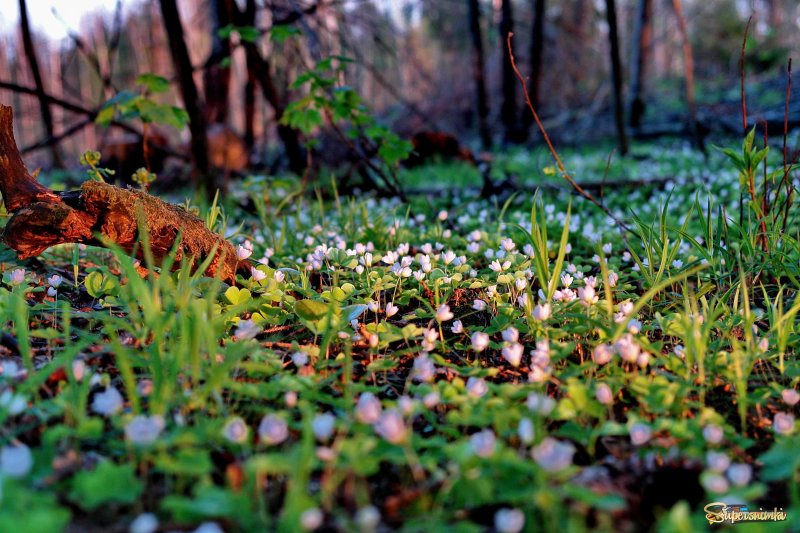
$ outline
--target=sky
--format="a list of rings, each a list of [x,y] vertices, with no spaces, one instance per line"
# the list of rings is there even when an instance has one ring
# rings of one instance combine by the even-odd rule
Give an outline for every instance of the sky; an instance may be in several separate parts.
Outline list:
[[[48,37],[53,40],[59,40],[67,37],[69,30],[76,31],[80,29],[81,19],[87,14],[100,10],[105,10],[108,14],[113,14],[117,0],[27,0],[30,23],[34,32]],[[0,0],[0,33],[7,33],[15,30],[19,15],[17,0]],[[132,4],[131,0],[123,0],[123,4]]]

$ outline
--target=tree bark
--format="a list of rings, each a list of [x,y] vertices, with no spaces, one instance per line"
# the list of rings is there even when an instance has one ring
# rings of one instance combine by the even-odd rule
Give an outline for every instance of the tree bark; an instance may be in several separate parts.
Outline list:
[[[692,133],[693,143],[695,147],[705,153],[705,145],[698,126],[695,95],[693,56],[685,17],[683,13],[682,4],[681,0],[673,0],[673,7],[679,26],[683,49],[684,71],[686,86],[686,95],[689,114],[689,126]]]
[[[540,109],[540,91],[542,72],[542,64],[544,40],[544,24],[546,3],[545,0],[533,0],[533,4],[534,18],[531,38],[530,55],[530,77],[528,87],[529,96],[534,107],[538,112]],[[534,122],[532,116],[527,110],[523,110],[522,119],[525,126],[525,130],[529,131]]]
[[[628,114],[629,126],[635,129],[641,127],[643,117],[645,112],[644,87],[644,81],[645,69],[648,61],[650,45],[652,36],[651,18],[652,12],[652,0],[639,0],[637,10],[632,47],[630,87],[630,95],[628,107]]]
[[[209,11],[211,19],[211,36],[212,48],[204,71],[205,109],[205,116],[209,124],[217,123],[226,124],[228,107],[228,100],[231,72],[230,67],[223,64],[223,60],[230,57],[231,53],[230,38],[220,36],[219,31],[232,23],[232,0],[209,0]]]
[[[606,0],[606,13],[609,30],[609,38],[613,83],[613,90],[614,112],[620,154],[625,155],[628,151],[628,143],[625,129],[623,100],[622,95],[623,76],[620,55],[617,21],[616,6],[615,0]]]
[[[207,197],[213,197],[215,190],[215,181],[210,171],[206,123],[198,91],[193,78],[193,69],[185,42],[184,35],[176,0],[160,0],[162,16],[168,39],[170,51],[175,70],[178,77],[184,106],[190,118],[189,126],[191,135],[191,141],[190,145],[193,164],[193,175],[196,183]]]
[[[31,33],[26,0],[19,0],[19,7],[20,25],[22,36],[24,50],[34,81],[38,100],[41,112],[43,125],[48,138],[54,138],[54,122],[48,100],[45,97],[46,92],[35,49],[33,38]],[[63,167],[63,162],[56,144],[52,144],[50,148],[53,165],[58,168]]]
[[[479,0],[468,0],[469,22],[472,45],[473,81],[475,85],[476,105],[479,132],[483,149],[488,151],[491,147],[491,136],[488,125],[488,117],[489,111],[484,69],[484,51],[480,20],[480,9]]]
[[[207,229],[203,221],[179,206],[168,204],[144,192],[120,188],[103,182],[86,181],[78,191],[55,192],[40,184],[28,172],[22,160],[13,135],[13,113],[11,107],[0,105],[0,191],[11,217],[2,232],[2,242],[17,253],[20,259],[34,257],[53,245],[68,243],[81,243],[103,246],[110,242],[144,262],[145,253],[141,246],[139,228],[144,227],[148,233],[150,249],[157,266],[161,264],[181,238],[172,268],[177,269],[185,258],[194,270],[213,253],[213,258],[204,273],[209,276],[218,276],[225,281],[234,282],[237,271],[246,271],[249,263],[245,261],[238,261],[235,248],[220,235]]]
[[[516,103],[516,80],[506,46],[508,35],[513,32],[513,19],[512,0],[501,0],[501,17],[499,26],[500,40],[500,49],[502,60],[502,90],[501,121],[504,127],[504,142],[515,143],[519,141],[519,130],[517,122]]]

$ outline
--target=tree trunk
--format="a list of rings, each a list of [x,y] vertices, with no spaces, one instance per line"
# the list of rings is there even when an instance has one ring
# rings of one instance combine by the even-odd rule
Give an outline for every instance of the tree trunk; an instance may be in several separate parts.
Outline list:
[[[65,243],[84,243],[99,246],[116,245],[126,252],[145,262],[146,256],[140,241],[140,227],[146,231],[149,239],[149,248],[156,265],[160,265],[174,248],[177,252],[171,267],[176,270],[185,258],[193,269],[199,267],[209,256],[213,256],[205,268],[204,274],[233,282],[238,271],[246,272],[250,264],[246,261],[239,261],[234,247],[220,235],[209,230],[202,220],[181,207],[169,204],[144,192],[121,188],[98,181],[86,181],[79,191],[55,192],[37,182],[28,172],[22,160],[13,135],[13,117],[12,108],[0,105],[0,190],[10,217],[2,232],[2,242],[17,253],[21,260],[36,256],[52,246]]]
[[[686,21],[683,13],[681,0],[673,0],[673,8],[677,18],[683,46],[684,66],[684,71],[686,86],[686,95],[689,114],[689,126],[692,133],[693,143],[695,147],[705,153],[705,145],[698,126],[696,107],[694,79],[693,56]]]
[[[613,91],[614,111],[620,154],[625,155],[628,151],[628,143],[625,129],[623,99],[622,94],[623,76],[620,55],[617,24],[616,5],[615,0],[606,0],[606,13],[609,30],[609,38],[613,83]]]
[[[49,104],[45,96],[46,92],[43,81],[37,57],[34,42],[31,33],[26,0],[19,0],[19,8],[20,24],[25,55],[29,64],[34,81],[42,117],[43,124],[47,138],[54,138],[54,124],[53,118]],[[51,150],[52,162],[53,166],[59,168],[63,167],[63,163],[56,144],[51,144]]]
[[[175,71],[178,77],[184,106],[189,116],[190,121],[189,125],[191,136],[191,150],[195,183],[201,187],[203,193],[208,197],[213,197],[216,187],[215,181],[210,171],[206,123],[198,91],[193,78],[193,69],[184,38],[183,29],[175,0],[160,0],[160,5]]]
[[[545,0],[533,0],[534,19],[531,38],[530,55],[530,77],[528,89],[531,102],[538,113],[540,110],[540,89],[542,73],[542,63],[544,39]],[[525,126],[525,130],[528,132],[533,124],[533,119],[532,114],[523,109],[522,119]]]
[[[519,141],[519,129],[517,124],[516,101],[516,80],[506,44],[508,34],[513,32],[513,21],[512,0],[502,0],[501,7],[501,17],[499,26],[500,40],[500,49],[502,60],[502,90],[501,121],[504,127],[504,142],[515,143]]]
[[[491,136],[488,125],[488,117],[489,111],[484,71],[484,52],[482,35],[480,23],[480,9],[479,0],[468,0],[470,33],[472,42],[473,80],[475,86],[477,115],[478,119],[478,127],[483,149],[488,151],[491,147]]]
[[[208,123],[218,123],[225,124],[227,119],[228,100],[231,72],[229,66],[223,64],[224,58],[230,58],[231,52],[230,38],[220,36],[219,31],[232,23],[232,0],[209,0],[209,11],[211,18],[211,32],[212,46],[204,74],[204,82],[206,111],[205,115]]]
[[[629,116],[629,126],[636,129],[640,127],[645,112],[644,89],[644,77],[649,55],[649,51],[652,35],[651,19],[652,9],[652,0],[639,0],[638,5],[632,47],[630,90],[630,95],[628,108]]]

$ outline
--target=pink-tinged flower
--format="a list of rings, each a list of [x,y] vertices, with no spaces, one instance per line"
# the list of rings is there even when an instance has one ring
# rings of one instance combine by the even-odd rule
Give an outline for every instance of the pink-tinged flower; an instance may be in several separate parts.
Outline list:
[[[700,480],[702,485],[707,491],[720,494],[728,491],[730,487],[726,478],[720,474],[708,472],[702,475]]]
[[[642,352],[637,356],[636,363],[640,368],[645,368],[649,365],[651,354],[647,352]]]
[[[561,275],[561,281],[564,288],[569,288],[574,280],[573,276],[569,274],[565,273]]]
[[[289,434],[287,421],[273,414],[263,416],[258,428],[258,434],[261,441],[268,445],[275,445],[279,444],[287,439]]]
[[[547,303],[543,303],[535,306],[532,312],[534,319],[541,321],[545,321],[550,317],[552,313],[552,309],[551,305]]]
[[[619,275],[615,272],[611,271],[613,272],[609,272],[609,286],[613,288],[614,286],[615,288],[617,284],[619,279]]]
[[[437,321],[441,322],[445,322],[450,320],[454,318],[454,314],[452,313],[449,305],[443,304],[437,309],[436,313],[436,317]]]
[[[428,382],[434,379],[436,370],[434,362],[424,353],[414,358],[413,369],[413,380],[421,382]]]
[[[532,452],[532,456],[538,465],[547,472],[555,472],[563,470],[571,465],[575,450],[573,445],[569,443],[559,441],[550,437],[546,437],[540,444],[533,448]]]
[[[522,443],[527,445],[532,443],[534,439],[535,435],[534,426],[532,420],[529,418],[525,417],[520,420],[518,427],[518,434]]]
[[[236,338],[240,340],[246,340],[254,338],[264,329],[252,320],[248,319],[246,320],[240,320],[237,325],[235,332]]]
[[[47,278],[47,282],[50,287],[55,289],[59,287],[63,281],[62,277],[56,274],[53,275]]]
[[[390,302],[386,304],[385,309],[386,314],[387,318],[389,318],[393,316],[398,312],[399,308],[392,303]]]
[[[276,270],[273,275],[273,279],[278,283],[283,283],[285,280],[286,276],[285,272],[284,272],[280,270]]]
[[[543,416],[547,416],[554,408],[556,404],[554,399],[546,395],[535,393],[530,393],[527,398],[527,405],[528,409]]]
[[[484,350],[488,347],[489,343],[489,335],[483,332],[474,332],[471,336],[471,341],[472,347],[476,352],[480,352]]]
[[[611,405],[614,400],[614,396],[612,391],[610,387],[605,383],[600,383],[596,386],[595,393],[596,399],[602,404],[607,405]]]
[[[512,239],[508,238],[503,238],[500,242],[501,247],[507,252],[511,252],[516,246]]]
[[[137,415],[127,423],[124,430],[126,439],[135,445],[147,446],[153,444],[158,438],[165,425],[164,418],[160,415],[147,416],[145,415]]]
[[[460,334],[464,332],[463,323],[459,320],[455,320],[457,321],[454,321],[451,327],[451,331],[455,334]]]
[[[11,478],[20,478],[25,476],[29,473],[33,466],[33,458],[29,447],[24,444],[21,443],[17,444],[9,444],[0,449],[0,473]]]
[[[733,485],[737,487],[743,487],[749,484],[752,478],[752,467],[748,464],[738,463],[740,464],[732,464],[728,469],[726,475]]]
[[[773,428],[777,433],[785,435],[791,434],[794,431],[795,419],[793,415],[789,413],[779,412],[775,414],[773,421]]]
[[[238,444],[246,442],[249,435],[249,428],[244,420],[240,417],[236,416],[229,419],[223,428],[223,436],[227,441]]]
[[[71,363],[72,372],[73,376],[76,381],[82,381],[86,371],[86,365],[84,360],[80,359],[76,359]]]
[[[448,212],[445,210],[440,210],[437,217],[439,221],[443,221],[447,220],[448,216]]]
[[[397,407],[403,416],[408,416],[412,414],[415,408],[416,401],[407,395],[401,395],[397,401]]]
[[[475,455],[486,458],[491,456],[494,454],[496,447],[496,437],[494,432],[490,429],[486,429],[470,435],[470,447]]]
[[[369,392],[366,392],[361,394],[356,406],[356,417],[360,422],[368,424],[374,424],[379,420],[382,409],[380,401],[375,395]]]
[[[721,443],[724,437],[724,432],[723,428],[714,424],[710,424],[703,427],[702,434],[706,442],[712,444],[717,444]]]
[[[324,513],[318,508],[312,508],[304,511],[300,517],[300,524],[302,529],[306,531],[314,531],[322,526],[324,519]]]
[[[444,264],[447,265],[451,264],[455,260],[457,256],[456,255],[453,251],[448,251],[441,255],[441,258]]]
[[[423,340],[422,345],[423,351],[429,352],[434,350],[436,343],[439,339],[439,333],[437,329],[432,328],[428,328],[424,330],[423,336]]]
[[[284,395],[284,401],[286,406],[291,409],[296,407],[298,399],[298,395],[297,391],[287,391]]]
[[[330,439],[335,429],[336,417],[329,413],[323,413],[315,416],[315,417],[312,421],[312,430],[317,440],[324,442]]]
[[[119,391],[113,387],[108,387],[105,391],[96,393],[94,396],[92,404],[92,410],[96,413],[105,416],[117,413],[122,409],[123,399]]]
[[[636,363],[640,352],[640,347],[638,346],[630,333],[626,333],[616,342],[616,348],[620,355],[620,356],[625,362]]]
[[[726,471],[730,465],[730,459],[727,454],[722,452],[708,451],[706,454],[706,465],[710,470],[718,473],[722,473]]]
[[[247,259],[251,256],[253,252],[252,248],[248,248],[243,245],[238,245],[236,249],[236,253],[238,261],[243,261]]]
[[[495,514],[494,521],[495,530],[499,533],[519,533],[523,528],[525,524],[525,515],[520,509],[503,509],[499,509]]]
[[[488,391],[488,386],[485,380],[481,378],[473,377],[469,377],[467,381],[466,388],[468,393],[471,397],[478,398],[484,396]]]
[[[11,271],[9,275],[9,280],[10,284],[15,285],[19,285],[25,282],[25,269],[21,268],[18,268]]]
[[[502,355],[505,360],[515,368],[519,367],[524,350],[524,346],[514,341],[514,343],[504,347],[502,350]]]
[[[379,419],[374,426],[375,431],[382,437],[389,442],[393,444],[400,444],[407,438],[408,432],[405,422],[399,412],[393,409],[388,409],[382,413]]]
[[[266,278],[267,276],[266,272],[255,267],[250,267],[252,281],[257,282],[258,282]]]
[[[517,329],[512,326],[506,329],[502,332],[502,337],[504,341],[510,343],[514,343],[518,342],[519,337],[519,333]]]
[[[423,397],[422,401],[424,406],[429,409],[432,409],[438,405],[440,401],[440,393],[437,391],[433,391],[428,393]]]
[[[648,442],[652,436],[652,430],[647,424],[641,423],[634,423],[629,429],[629,434],[633,445],[640,446]]]
[[[590,306],[596,303],[599,299],[594,288],[590,285],[586,286],[578,289],[578,295],[584,305]]]
[[[291,358],[294,365],[298,368],[300,368],[308,364],[309,358],[307,353],[302,351],[297,351],[292,354]]]
[[[57,295],[57,289],[56,289],[53,287],[48,287],[47,291],[46,292],[49,297],[56,297]]]
[[[796,390],[792,389],[784,389],[781,393],[782,400],[789,406],[793,406],[797,404],[800,400],[800,394]]]
[[[596,363],[600,365],[604,365],[610,362],[614,355],[614,351],[611,345],[607,344],[601,344],[596,346],[594,350],[592,355],[593,359]]]

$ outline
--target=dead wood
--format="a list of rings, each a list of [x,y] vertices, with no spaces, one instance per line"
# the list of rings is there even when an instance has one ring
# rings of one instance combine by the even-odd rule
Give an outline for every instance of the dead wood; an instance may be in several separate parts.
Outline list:
[[[51,246],[66,243],[81,243],[102,246],[107,242],[113,243],[142,261],[146,256],[140,244],[138,222],[147,228],[150,250],[158,266],[180,239],[173,268],[178,268],[185,257],[193,269],[213,253],[214,257],[204,274],[218,277],[227,281],[233,281],[237,270],[246,268],[246,261],[238,261],[234,247],[220,235],[207,229],[203,221],[179,206],[172,205],[144,192],[120,188],[103,182],[86,181],[78,191],[57,193],[37,182],[26,169],[13,136],[13,113],[10,107],[0,105],[0,189],[7,209],[12,216],[2,232],[2,241],[24,259],[38,255]]]

